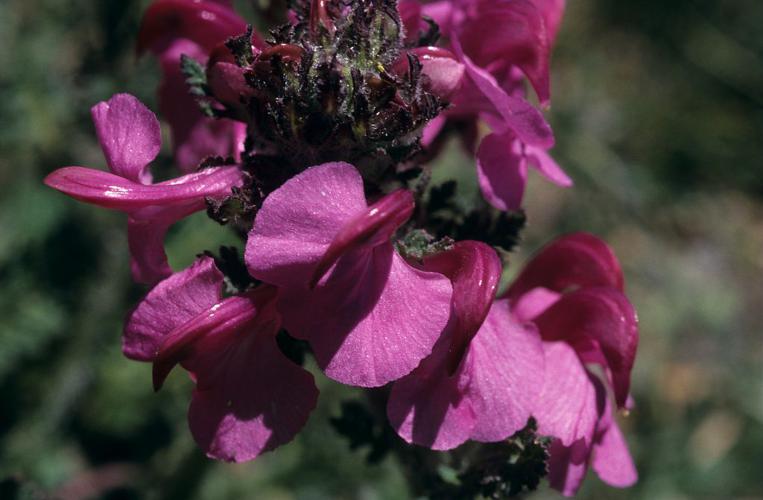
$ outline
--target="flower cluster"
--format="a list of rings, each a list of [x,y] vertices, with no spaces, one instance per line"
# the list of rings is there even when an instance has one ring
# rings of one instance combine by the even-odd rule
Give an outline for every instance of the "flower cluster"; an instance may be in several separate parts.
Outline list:
[[[609,484],[628,487],[637,477],[614,413],[630,406],[629,386],[638,340],[636,313],[624,294],[622,272],[611,250],[596,237],[581,233],[561,237],[540,250],[502,295],[496,297],[504,263],[492,243],[462,237],[474,214],[441,214],[446,211],[428,185],[432,161],[453,133],[475,157],[477,179],[485,200],[478,218],[499,233],[521,206],[529,165],[560,187],[572,182],[548,154],[555,139],[541,112],[526,99],[526,80],[543,106],[549,102],[549,55],[563,12],[564,0],[448,0],[422,4],[414,0],[294,1],[286,23],[262,37],[236,14],[227,0],[155,0],[144,15],[137,50],[154,54],[162,65],[159,108],[169,125],[178,177],[155,183],[149,167],[161,148],[160,124],[154,114],[132,96],[122,93],[93,107],[92,116],[109,171],[73,166],[49,174],[45,183],[81,201],[127,213],[132,277],[152,288],[127,318],[122,345],[126,357],[153,363],[153,383],[157,391],[177,364],[190,373],[195,385],[188,414],[192,435],[210,457],[230,461],[248,461],[291,440],[303,428],[319,396],[311,373],[285,355],[278,340],[283,335],[305,341],[323,374],[339,383],[366,388],[386,387],[388,422],[404,441],[436,450],[452,450],[467,441],[501,442],[536,420],[538,434],[550,437],[548,469],[551,485],[568,495],[576,492],[589,465]],[[173,271],[164,252],[164,237],[170,225],[201,209],[245,236],[245,279],[235,276],[228,263],[207,251],[188,269]]]

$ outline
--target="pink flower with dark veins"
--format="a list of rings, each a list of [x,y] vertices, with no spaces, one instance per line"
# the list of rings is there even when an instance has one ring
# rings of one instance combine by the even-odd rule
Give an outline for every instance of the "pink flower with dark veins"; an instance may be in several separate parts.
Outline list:
[[[541,335],[546,364],[545,380],[534,414],[538,421],[538,433],[556,438],[552,444],[549,477],[552,486],[569,496],[577,491],[590,463],[601,479],[613,486],[626,487],[636,482],[637,474],[623,437],[613,417],[613,404],[624,409],[629,401],[630,377],[638,343],[637,314],[623,292],[623,279],[619,263],[607,245],[591,235],[580,233],[563,237],[548,245],[530,262],[506,293],[514,313],[520,320],[534,323]],[[603,380],[588,369],[588,365],[598,365],[604,373]]]
[[[138,282],[153,284],[171,274],[163,244],[164,236],[171,225],[183,218],[206,207],[205,198],[223,198],[230,193],[232,187],[241,185],[242,173],[237,166],[210,168],[167,181],[152,184],[152,177],[148,167],[158,154],[161,146],[160,126],[156,116],[133,96],[126,94],[117,94],[108,101],[97,104],[91,110],[96,129],[110,172],[77,166],[61,168],[47,176],[45,184],[81,201],[128,213],[128,239],[131,255],[131,266],[133,277]]]
[[[213,119],[204,116],[190,93],[180,66],[181,54],[205,64],[212,53],[220,48],[227,39],[244,34],[248,24],[233,10],[230,0],[155,0],[144,14],[138,38],[138,53],[150,51],[159,59],[164,77],[158,90],[160,111],[170,124],[176,163],[183,172],[193,171],[203,159],[209,156],[231,156],[237,159],[243,149],[246,127],[244,123],[226,119]],[[265,44],[258,35],[253,33],[252,44],[260,48]]]
[[[409,191],[399,190],[385,196],[369,206],[366,201],[361,174],[348,163],[329,163],[309,168],[291,179],[269,195],[258,212],[247,242],[246,260],[251,276],[279,287],[279,308],[283,315],[285,328],[294,336],[308,341],[320,366],[329,377],[346,384],[367,387],[380,386],[408,374],[429,354],[448,320],[452,286],[442,274],[419,270],[409,265],[394,249],[390,238],[411,215],[414,208],[413,196]]]
[[[247,461],[290,441],[303,427],[316,404],[318,393],[312,375],[286,358],[277,346],[276,335],[280,327],[280,317],[275,306],[276,292],[275,287],[264,285],[227,299],[222,296],[223,276],[210,257],[201,257],[189,268],[167,278],[150,291],[128,318],[123,337],[123,351],[129,358],[153,363],[154,386],[157,391],[175,365],[180,364],[192,375],[195,385],[188,415],[189,425],[194,438],[210,458],[238,462]]]
[[[501,264],[495,250],[480,241],[457,242],[452,249],[425,259],[422,267],[427,270],[441,272],[452,280],[453,288],[450,320],[431,356],[427,358],[409,375],[394,383],[388,400],[387,413],[391,424],[405,441],[439,450],[453,449],[468,440],[495,442],[506,439],[526,425],[543,384],[543,355],[540,337],[532,324],[522,324],[512,315],[507,299],[495,300],[495,293],[501,274]]]

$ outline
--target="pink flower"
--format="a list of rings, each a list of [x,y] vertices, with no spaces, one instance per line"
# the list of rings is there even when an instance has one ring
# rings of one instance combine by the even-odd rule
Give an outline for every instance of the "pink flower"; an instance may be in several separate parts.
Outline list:
[[[163,246],[164,236],[171,225],[190,214],[205,208],[205,198],[225,197],[233,187],[241,183],[241,173],[237,166],[210,168],[167,181],[154,184],[147,165],[157,157],[161,144],[160,127],[155,115],[134,97],[126,94],[117,94],[108,101],[99,103],[91,109],[98,136],[111,173],[79,166],[60,168],[44,179],[46,184],[79,200],[106,208],[119,210],[128,214],[128,242],[130,247],[132,273],[135,281],[152,284],[171,274]]]
[[[545,380],[534,414],[538,421],[538,433],[556,437],[551,450],[550,477],[551,485],[569,496],[577,490],[590,463],[604,481],[614,486],[624,487],[635,483],[637,475],[623,438],[612,415],[612,407],[605,384],[586,368],[591,363],[599,366],[619,408],[625,407],[629,397],[630,379],[638,342],[637,315],[623,292],[623,280],[620,266],[610,249],[600,240],[590,235],[579,233],[560,238],[546,247],[530,262],[507,292],[507,297],[515,314],[520,320],[533,322],[541,333],[546,364]]]
[[[491,205],[501,210],[515,210],[521,207],[528,175],[528,167],[533,167],[548,180],[562,187],[571,187],[573,182],[543,147],[528,145],[519,140],[513,132],[502,134],[491,134],[483,139],[477,152],[477,166],[478,182],[484,197]]]
[[[492,303],[492,296],[500,275],[500,265],[492,249],[476,242],[459,242],[453,249],[424,261],[424,269],[442,272],[453,281],[451,320],[433,352],[416,370],[393,385],[387,409],[390,422],[404,440],[436,449],[451,449],[470,439],[480,441],[500,441],[522,428],[531,415],[538,419],[538,433],[555,437],[551,450],[550,477],[552,486],[567,494],[575,493],[590,463],[604,481],[615,486],[625,487],[636,481],[636,472],[621,433],[614,420],[605,385],[585,368],[588,363],[600,364],[619,407],[626,404],[638,337],[636,314],[622,291],[623,281],[619,264],[609,248],[595,237],[585,234],[574,234],[556,240],[531,260],[503,298]]]
[[[401,2],[400,10],[410,40],[427,26],[421,20],[422,14],[436,20],[445,37],[459,40],[467,57],[480,67],[498,75],[513,66],[519,68],[532,84],[541,102],[546,105],[550,97],[549,73],[550,51],[556,36],[564,8],[565,0],[466,0],[438,1],[422,5],[410,0]]]
[[[424,360],[416,370],[393,385],[387,408],[390,423],[405,441],[440,450],[452,449],[469,439],[484,442],[496,442],[507,438],[526,425],[543,384],[543,355],[540,338],[533,324],[521,324],[512,314],[507,299],[493,301],[501,272],[500,260],[492,248],[481,242],[465,241],[456,243],[453,249],[426,259],[423,264],[424,269],[441,272],[453,280],[453,294],[450,320],[431,356]]]
[[[521,83],[523,73],[531,81],[543,105],[549,101],[549,63],[550,51],[564,6],[563,0],[518,0],[506,1],[467,0],[434,2],[423,5],[411,1],[401,2],[401,14],[409,36],[424,29],[421,19],[422,15],[430,16],[438,23],[464,67],[465,78],[452,98],[453,106],[441,116],[432,121],[424,131],[423,144],[428,146],[432,144],[450,119],[469,123],[481,118],[487,122],[493,133],[482,141],[477,156],[479,184],[486,200],[499,210],[515,210],[520,208],[526,183],[528,165],[532,166],[552,182],[564,187],[572,186],[572,181],[546,152],[554,145],[553,133],[540,112],[526,101]],[[467,150],[473,151],[474,147],[467,143]],[[477,140],[474,136],[465,138],[469,141]]]
[[[159,106],[162,114],[170,124],[176,162],[183,172],[193,171],[203,159],[209,156],[232,156],[237,159],[242,150],[246,132],[245,124],[226,119],[212,119],[204,116],[190,93],[180,66],[181,55],[186,55],[204,64],[211,53],[230,37],[245,34],[248,24],[234,12],[230,1],[220,0],[155,0],[144,14],[138,38],[138,52],[150,51],[159,58],[164,76],[159,89]],[[263,43],[256,34],[251,41],[260,47]]]
[[[307,169],[270,194],[257,215],[247,243],[246,262],[253,277],[279,287],[279,308],[283,315],[285,328],[293,335],[309,341],[318,362],[328,376],[343,383],[366,387],[379,386],[409,373],[431,350],[448,320],[452,286],[442,275],[413,268],[396,252],[390,239],[395,232],[410,216],[414,208],[411,192],[401,190],[391,193],[369,206],[366,202],[361,175],[348,163],[329,163]]]
[[[544,177],[563,187],[571,187],[572,181],[556,163],[547,152],[554,144],[553,134],[541,114],[521,97],[517,95],[516,85],[509,75],[508,84],[515,88],[511,94],[487,71],[474,64],[462,51],[458,41],[454,40],[456,51],[462,58],[470,81],[461,99],[470,105],[458,108],[459,100],[455,106],[454,113],[470,113],[475,112],[489,124],[493,132],[481,141],[477,154],[477,165],[479,184],[485,199],[492,205],[501,210],[515,210],[520,208],[526,184],[528,165],[535,167]]]
[[[196,384],[188,413],[189,425],[194,438],[211,458],[238,462],[250,460],[291,440],[304,425],[317,400],[318,391],[310,374],[287,359],[281,352],[276,342],[276,335],[280,327],[280,318],[275,306],[276,290],[269,286],[261,286],[240,295],[222,298],[223,276],[209,257],[202,257],[188,269],[175,274],[158,284],[132,312],[126,324],[123,341],[123,352],[131,359],[154,362],[154,386],[158,390],[173,367],[179,363],[190,373]]]

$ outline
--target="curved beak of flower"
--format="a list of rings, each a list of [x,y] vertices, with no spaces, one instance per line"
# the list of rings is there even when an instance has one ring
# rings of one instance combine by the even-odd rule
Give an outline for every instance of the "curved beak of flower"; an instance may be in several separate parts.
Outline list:
[[[461,241],[454,244],[453,249],[425,258],[423,267],[428,271],[438,272],[448,277],[453,284],[453,293],[451,303],[451,321],[450,326],[452,337],[446,365],[449,375],[455,373],[465,354],[471,341],[477,333],[485,319],[495,298],[496,291],[502,272],[501,262],[495,250],[486,244],[478,241]]]
[[[400,189],[389,194],[370,206],[366,210],[344,225],[336,235],[316,267],[309,284],[310,288],[314,288],[341,256],[348,252],[365,248],[372,248],[389,240],[396,230],[412,216],[415,205],[412,193],[404,189]]]

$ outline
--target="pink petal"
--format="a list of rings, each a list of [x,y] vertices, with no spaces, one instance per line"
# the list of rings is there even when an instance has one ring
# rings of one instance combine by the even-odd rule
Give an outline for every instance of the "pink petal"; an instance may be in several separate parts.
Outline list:
[[[556,38],[562,19],[565,7],[565,0],[533,0],[544,18],[549,38],[550,45],[551,43],[552,45]]]
[[[246,246],[246,260],[250,273],[258,279],[279,286],[306,286],[312,276],[316,263],[320,260],[339,230],[355,216],[367,208],[361,176],[353,166],[346,163],[329,163],[312,167],[291,179],[267,197],[258,213]]]
[[[553,441],[549,450],[550,456],[548,463],[549,474],[548,472],[549,483],[551,487],[559,491],[565,496],[569,497],[575,495],[579,489],[586,474],[588,469],[589,447],[582,439],[576,441],[570,446],[564,446],[559,439]]]
[[[193,1],[183,0],[156,0],[144,13],[138,37],[138,49],[139,53],[147,50],[158,51],[162,44],[166,44],[168,40],[187,39],[199,45],[208,53],[219,43],[231,37],[245,33],[247,29],[247,23],[235,13],[227,2],[197,0]]]
[[[446,368],[449,339],[443,338],[434,349],[433,354],[424,360],[413,372],[394,383],[388,400],[387,413],[390,423],[400,437],[407,442],[427,447],[436,450],[447,450],[455,448],[469,439],[476,422],[476,418],[469,399],[464,395],[463,377],[460,372],[452,376],[448,375]]]
[[[456,24],[460,22],[462,15],[459,9],[452,0],[440,0],[438,1],[428,2],[422,5],[422,15],[432,18],[437,24],[440,29],[443,33],[449,34]]]
[[[147,185],[139,184],[107,172],[81,167],[67,167],[59,169],[48,175],[44,181],[47,185],[79,200],[106,208],[128,212],[133,212],[147,207],[160,206],[196,204],[199,209],[204,208],[204,198],[223,196],[227,195],[232,187],[240,185],[243,176],[239,168],[231,166],[206,169],[198,172],[157,184]]]
[[[522,321],[531,322],[552,305],[559,300],[562,294],[547,289],[542,287],[538,287],[529,291],[521,296],[518,300],[512,303],[512,311],[516,317]]]
[[[545,378],[536,407],[533,413],[538,422],[538,434],[559,438],[564,446],[570,446],[577,441],[582,439],[588,447],[592,445],[600,412],[600,406],[604,404],[597,392],[597,387],[572,347],[565,342],[542,342],[545,359]]]
[[[638,321],[635,311],[625,295],[613,288],[599,287],[589,287],[566,294],[535,320],[544,340],[562,340],[573,345],[594,342],[603,354],[610,372],[616,400],[620,407],[624,407],[628,398],[631,374],[638,344]],[[583,349],[591,349],[588,345]]]
[[[159,123],[155,115],[136,98],[128,94],[117,94],[108,101],[99,103],[90,110],[99,140],[110,169],[115,175],[143,184],[151,184],[151,173],[146,169],[159,153],[161,146],[161,133]]]
[[[337,233],[316,266],[308,286],[314,288],[318,282],[341,257],[351,252],[358,252],[369,249],[384,243],[388,243],[396,230],[409,219],[413,212],[415,205],[412,193],[404,189],[400,189],[385,196],[349,221]]]
[[[246,332],[245,337],[222,353],[218,354],[220,373],[214,384],[206,388],[199,387],[195,390],[189,410],[189,425],[194,438],[210,458],[236,462],[247,461],[292,440],[305,424],[317,401],[318,391],[310,374],[284,357],[275,340],[275,331]],[[199,380],[203,379],[204,373],[196,373]]]
[[[173,274],[164,249],[164,239],[169,228],[173,221],[163,220],[136,220],[130,217],[128,221],[128,244],[130,252],[130,266],[133,279],[136,283],[154,284]]]
[[[574,233],[559,238],[540,250],[528,263],[507,292],[506,296],[515,301],[523,294],[532,289],[542,287],[559,292],[564,292],[573,287],[602,286],[610,286],[622,291],[624,282],[621,268],[617,259],[609,246],[597,237],[586,233]]]
[[[155,286],[140,303],[127,319],[123,338],[123,353],[130,358],[143,361],[150,361],[155,358],[166,335],[175,328],[189,321],[205,310],[210,308],[221,299],[223,276],[216,267],[212,258],[202,257],[190,267],[169,277]]]
[[[426,148],[432,145],[446,124],[447,118],[441,114],[436,117],[425,126],[422,133],[421,144]]]
[[[425,258],[423,266],[425,270],[442,274],[449,278],[453,287],[451,306],[451,316],[449,327],[452,337],[448,350],[447,370],[450,375],[455,372],[468,348],[469,344],[482,325],[494,301],[496,291],[502,272],[501,260],[493,248],[481,242],[475,241],[461,241],[454,244],[453,249]]]
[[[603,428],[598,437],[593,450],[593,457],[590,463],[599,477],[606,483],[612,486],[622,488],[630,487],[638,481],[638,474],[629,452],[627,444],[622,433],[612,415],[612,409],[609,403],[606,412],[599,425]]]
[[[176,327],[166,335],[162,341],[159,351],[154,360],[153,373],[155,391],[159,389],[175,365],[202,356],[206,356],[208,350],[214,350],[233,341],[237,333],[243,329],[253,328],[258,321],[261,325],[262,307],[263,303],[272,302],[276,295],[275,287],[261,286],[242,294],[224,299],[199,314],[189,321]],[[199,384],[210,382],[198,379]],[[279,324],[277,318],[273,318],[274,324]],[[213,345],[208,341],[214,337]]]
[[[163,72],[163,79],[158,90],[160,111],[171,127],[173,148],[175,152],[175,159],[181,171],[188,173],[193,172],[204,158],[211,156],[233,156],[237,161],[243,148],[243,142],[246,124],[224,119],[214,119],[204,116],[200,110],[195,97],[191,95],[180,68],[180,60],[182,53],[200,61],[206,60],[207,54],[197,44],[180,38],[158,53]]]
[[[284,324],[289,332],[310,342],[319,365],[330,378],[346,384],[367,387],[379,386],[408,374],[428,355],[448,320],[452,289],[449,281],[441,275],[417,270],[406,263],[394,250],[390,242],[358,255],[349,255],[340,259],[330,274],[312,291],[305,286],[284,290],[279,306],[284,316]]]
[[[525,426],[535,404],[543,382],[543,355],[539,336],[533,328],[519,324],[512,318],[506,301],[497,301],[493,305],[484,323],[472,341],[462,364],[456,374],[450,376],[447,371],[447,340],[441,340],[433,353],[413,372],[393,385],[387,409],[391,424],[405,441],[440,450],[452,449],[469,439],[486,442],[493,442],[503,440]]]
[[[544,364],[543,351],[538,333],[531,325],[522,325],[510,314],[508,301],[500,300],[495,302],[483,326],[472,341],[465,363],[465,369],[469,374],[469,396],[478,419],[470,437],[476,441],[492,442],[505,439],[525,426],[535,407],[543,386],[544,374]]]
[[[404,30],[405,38],[406,42],[410,43],[414,43],[418,41],[420,31],[426,28],[426,24],[423,22],[421,12],[421,4],[416,0],[400,0],[398,3],[398,10]]]
[[[523,143],[548,149],[553,146],[554,142],[553,132],[539,111],[522,98],[509,95],[498,84],[495,79],[490,73],[474,64],[469,57],[463,54],[457,39],[453,39],[454,48],[464,64],[466,73],[475,85],[492,104],[497,114],[503,118],[505,128],[497,129],[493,131],[501,134],[511,129]]]
[[[195,171],[203,160],[211,156],[232,157],[235,161],[239,161],[244,148],[246,124],[226,119],[209,119],[199,113],[199,118],[195,121],[184,122],[180,119],[176,119],[170,122],[172,129],[173,144],[175,149],[175,160],[181,171],[187,173]],[[197,111],[196,102],[188,104],[194,107],[186,111],[190,120],[191,111]]]
[[[366,205],[362,179],[355,168],[345,163],[330,163],[310,168],[294,177],[268,196],[257,216],[247,244],[246,261],[252,276],[280,287],[282,295],[279,306],[284,314],[284,325],[293,335],[309,340],[320,365],[330,377],[347,384],[366,386],[378,386],[408,373],[428,354],[446,323],[449,315],[451,287],[447,279],[439,275],[414,269],[396,254],[389,239],[392,233],[410,214],[413,207],[409,192],[401,191],[388,195],[370,207]]]
[[[527,170],[526,161],[519,150],[517,151],[518,144],[511,133],[502,135],[492,134],[483,139],[477,153],[477,170],[479,184],[484,197],[491,205],[500,210],[516,210],[520,208],[527,180]]]
[[[541,148],[530,146],[526,146],[525,154],[531,166],[535,167],[542,175],[552,182],[563,187],[569,187],[573,185],[573,181],[561,168],[545,150]]]
[[[250,460],[291,440],[304,425],[317,400],[318,391],[310,374],[287,359],[281,352],[275,339],[280,326],[279,316],[274,307],[275,288],[261,285],[243,296],[235,296],[227,299],[194,321],[195,325],[182,331],[164,344],[162,353],[167,353],[169,363],[182,358],[182,365],[192,373],[197,384],[189,410],[189,423],[193,436],[210,458],[239,462]],[[194,330],[202,331],[203,335],[195,335]]]
[[[459,38],[465,52],[478,66],[485,67],[496,61],[506,62],[519,67],[527,76],[537,93],[541,103],[547,103],[550,96],[549,68],[550,50],[550,42],[544,19],[536,6],[530,0],[514,0],[510,2],[484,2],[479,5],[477,16],[469,19],[463,24]]]

